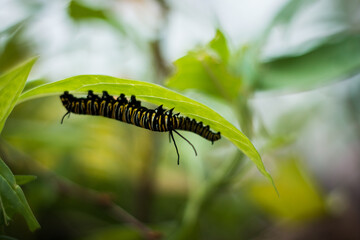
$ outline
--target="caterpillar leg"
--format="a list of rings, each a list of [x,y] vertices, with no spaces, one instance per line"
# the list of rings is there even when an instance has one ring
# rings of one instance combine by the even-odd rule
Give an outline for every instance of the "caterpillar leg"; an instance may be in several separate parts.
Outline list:
[[[61,122],[62,125],[64,118],[67,116],[65,115],[69,115],[68,118],[70,117],[70,111],[69,111],[62,117]]]
[[[175,140],[173,136],[172,131],[169,131],[169,139],[171,137],[174,143],[175,148],[177,153],[178,158],[177,163],[179,166],[179,160],[180,158],[177,146]]]

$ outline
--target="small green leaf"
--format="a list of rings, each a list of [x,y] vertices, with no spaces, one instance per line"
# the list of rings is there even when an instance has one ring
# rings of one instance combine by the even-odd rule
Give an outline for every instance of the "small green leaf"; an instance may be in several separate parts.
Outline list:
[[[72,0],[69,5],[68,8],[68,13],[69,15],[73,20],[78,22],[92,20],[102,20],[106,22],[111,26],[113,27],[121,33],[124,34],[131,34],[128,30],[128,26],[123,25],[123,24],[109,14],[107,9],[97,9],[86,5],[76,0]],[[135,39],[135,43],[137,43],[138,45],[138,43]]]
[[[18,97],[22,91],[24,87],[26,80],[31,69],[37,58],[33,58],[22,65],[1,76],[0,77],[0,133],[2,130],[4,125],[7,118],[11,112],[16,102]]]
[[[229,51],[226,39],[222,32],[219,30],[218,29],[214,38],[209,44],[209,48],[215,51],[218,55],[221,60],[226,63],[228,61],[229,55]]]
[[[72,18],[75,20],[94,19],[100,19],[105,20],[107,19],[106,15],[103,10],[94,9],[84,5],[78,2],[79,1],[72,0],[69,5],[68,8],[68,12],[71,18]]]
[[[20,187],[16,184],[14,176],[11,171],[0,157],[0,194],[4,209],[9,209],[22,215],[23,215],[28,225],[30,230],[33,231],[40,227],[40,226],[32,212],[28,204],[24,194]],[[2,212],[5,213],[5,211]]]
[[[261,173],[265,176],[272,182],[270,174],[266,171],[259,154],[248,138],[239,130],[217,113],[208,107],[202,104],[180,94],[155,84],[144,82],[116,78],[107,76],[97,75],[84,75],[72,77],[67,79],[37,87],[22,94],[19,99],[20,102],[37,97],[63,94],[64,91],[67,90],[74,94],[79,93],[85,94],[88,90],[92,90],[96,93],[101,93],[104,89],[113,95],[119,95],[121,92],[128,96],[135,94],[138,99],[159,105],[163,104],[167,108],[171,108],[175,107],[175,110],[180,112],[182,115],[190,117],[209,125],[213,130],[221,132],[222,136],[227,138],[232,142],[246,155],[255,163]]]
[[[229,52],[224,35],[218,30],[215,38],[205,47],[189,53],[183,57],[175,61],[176,70],[175,74],[168,79],[166,85],[179,90],[194,89],[218,97],[231,101],[238,96],[240,90],[242,85],[242,77],[234,73],[228,65]]]
[[[16,181],[14,176],[9,168],[0,158],[0,176],[1,176],[11,185],[9,186],[15,187],[16,185]]]
[[[37,179],[37,176],[33,175],[15,175],[15,179],[17,184],[19,185],[23,185],[27,183],[31,182]]]

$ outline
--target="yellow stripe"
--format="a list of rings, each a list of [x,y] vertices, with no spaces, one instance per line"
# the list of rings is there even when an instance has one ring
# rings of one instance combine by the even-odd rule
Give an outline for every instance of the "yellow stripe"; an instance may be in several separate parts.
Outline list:
[[[136,113],[136,108],[134,108],[131,115],[131,119],[130,119],[132,124],[135,125],[135,120],[134,122]]]
[[[116,116],[116,110],[119,103],[120,102],[115,102],[113,106],[112,118],[114,118],[115,120]]]
[[[105,105],[106,101],[104,100],[103,100],[100,105],[100,115],[102,115],[103,117],[105,110]]]
[[[127,104],[126,104],[121,107],[123,108],[122,115],[122,121],[125,122],[126,122],[125,114],[126,110],[125,112],[127,106],[129,105]]]
[[[148,112],[147,116],[149,129],[152,130],[151,124],[152,122],[150,116],[150,112]]]
[[[86,109],[84,100],[82,100],[81,103],[81,108],[83,113],[86,113]]]
[[[99,106],[98,102],[94,102],[95,114],[99,114]]]
[[[121,121],[121,120],[122,114],[121,116],[123,109],[123,105],[120,105],[119,108],[118,112],[117,119]]]
[[[164,131],[167,131],[168,121],[169,116],[167,115],[165,115],[165,120],[164,127]]]
[[[151,125],[153,131],[154,128],[155,130],[153,123],[154,125],[154,122],[156,114],[154,111],[151,116],[151,123],[152,127]]]
[[[146,128],[145,125],[145,120],[144,122],[145,118],[146,111],[144,111],[141,116],[140,122],[140,126],[144,128]]]
[[[91,112],[91,102],[92,101],[88,100],[86,106],[86,114],[89,114],[90,116]]]
[[[159,115],[158,124],[159,125],[158,130],[161,131],[162,130],[161,127],[161,121],[162,115]]]
[[[111,114],[108,114],[112,112],[112,105],[113,104],[109,103],[107,105],[107,114],[105,115],[109,116],[110,115],[111,117]]]
[[[75,112],[78,113],[79,113],[79,101],[77,101],[75,105]]]
[[[133,107],[129,107],[128,110],[128,114],[127,115],[128,117],[126,118],[129,118],[129,123],[131,123],[133,110]]]
[[[141,112],[139,109],[137,113],[137,118],[139,126],[141,126],[141,117],[140,119]]]

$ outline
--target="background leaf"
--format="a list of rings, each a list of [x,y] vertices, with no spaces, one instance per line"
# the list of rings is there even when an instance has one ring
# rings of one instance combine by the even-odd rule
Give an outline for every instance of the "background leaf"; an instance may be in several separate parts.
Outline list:
[[[33,231],[40,227],[40,226],[32,212],[29,206],[22,190],[15,182],[15,178],[11,171],[0,157],[0,191],[1,199],[3,203],[6,210],[9,209],[11,210],[6,212],[15,212],[19,213],[23,215],[28,225],[30,230]]]
[[[27,18],[26,18],[12,25],[6,29],[0,32],[1,39],[0,44],[0,74],[2,74],[9,70],[13,67],[29,58],[32,54],[31,43],[24,39],[24,30],[26,27],[26,22]]]
[[[69,5],[67,11],[68,9],[68,14],[71,19],[77,22],[85,22],[91,20],[102,20],[108,23],[120,32],[120,33],[125,34],[126,32],[125,26],[111,17],[109,9],[103,8],[99,8],[99,9],[86,5],[81,2],[74,0],[72,0]]]
[[[268,30],[272,29],[275,25],[282,24],[288,24],[296,14],[300,12],[300,10],[308,4],[312,3],[312,1],[306,0],[288,0],[290,1],[285,1],[284,5],[283,5],[275,15],[275,16],[272,20],[268,26]]]
[[[92,90],[96,93],[100,93],[104,90],[108,90],[109,94],[116,95],[123,93],[128,96],[134,94],[138,99],[159,105],[163,104],[165,108],[174,108],[183,115],[190,117],[209,125],[216,131],[220,131],[223,136],[227,138],[255,163],[261,173],[265,176],[272,182],[272,178],[265,168],[259,154],[248,138],[240,131],[216,112],[202,104],[173,91],[169,90],[158,85],[145,82],[115,78],[113,77],[97,75],[83,75],[73,77],[60,81],[44,85],[30,90],[22,94],[19,99],[20,102],[36,97],[52,95],[61,95],[66,89],[74,94],[79,93],[87,93],[88,90]]]
[[[17,184],[19,185],[23,185],[27,183],[31,182],[37,179],[37,176],[33,175],[16,175],[15,178]]]
[[[0,77],[0,133],[7,118],[11,112],[16,102],[18,97],[24,88],[25,82],[32,67],[36,60],[35,57],[24,64],[20,66],[1,76]]]
[[[218,30],[213,40],[205,47],[195,51],[189,52],[188,54],[174,62],[177,69],[175,74],[172,75],[167,81],[166,85],[173,88],[181,90],[194,89],[208,94],[226,99],[230,101],[237,97],[242,83],[242,78],[231,71],[228,65],[229,52],[226,40],[223,34]]]
[[[297,223],[305,221],[315,216],[322,216],[326,211],[325,200],[322,196],[321,193],[315,184],[311,176],[306,168],[302,166],[299,158],[295,156],[289,156],[285,159],[278,158],[278,172],[276,178],[277,185],[282,194],[280,198],[275,201],[267,196],[271,195],[272,189],[263,182],[260,181],[249,184],[250,186],[248,190],[251,198],[266,211],[270,212],[275,217],[285,219],[288,221],[297,222]]]
[[[105,13],[103,10],[95,9],[89,7],[82,4],[77,1],[71,1],[69,5],[68,10],[69,16],[73,19],[78,21],[82,20],[93,19],[98,19],[107,20],[107,18]]]
[[[225,37],[223,33],[219,30],[217,30],[214,39],[209,42],[208,47],[216,52],[221,60],[226,63],[228,61],[229,55],[230,54],[229,51],[226,38]]]
[[[336,42],[319,47],[308,53],[300,56],[279,58],[275,60],[262,64],[261,78],[262,80],[259,87],[262,89],[276,89],[287,88],[304,89],[312,87],[312,88],[338,79],[339,78],[347,77],[352,73],[354,74],[360,70],[360,54],[354,54],[360,52],[360,36],[353,36],[353,37],[340,40]]]

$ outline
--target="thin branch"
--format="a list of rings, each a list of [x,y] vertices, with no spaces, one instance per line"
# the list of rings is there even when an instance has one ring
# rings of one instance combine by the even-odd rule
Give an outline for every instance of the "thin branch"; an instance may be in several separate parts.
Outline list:
[[[50,171],[32,159],[32,158],[16,149],[4,140],[0,138],[0,155],[5,162],[15,168],[24,168],[28,174],[34,174],[40,177],[40,178],[50,180],[57,186],[57,190],[62,194],[69,197],[75,197],[82,201],[86,201],[94,206],[103,208],[106,212],[116,220],[127,224],[131,226],[135,229],[147,240],[157,240],[162,238],[162,233],[154,231],[133,216],[121,207],[113,202],[113,197],[108,193],[103,193],[89,189],[88,189],[69,180],[61,177]],[[18,159],[23,159],[23,161],[12,161],[8,156],[11,154],[16,154]]]

